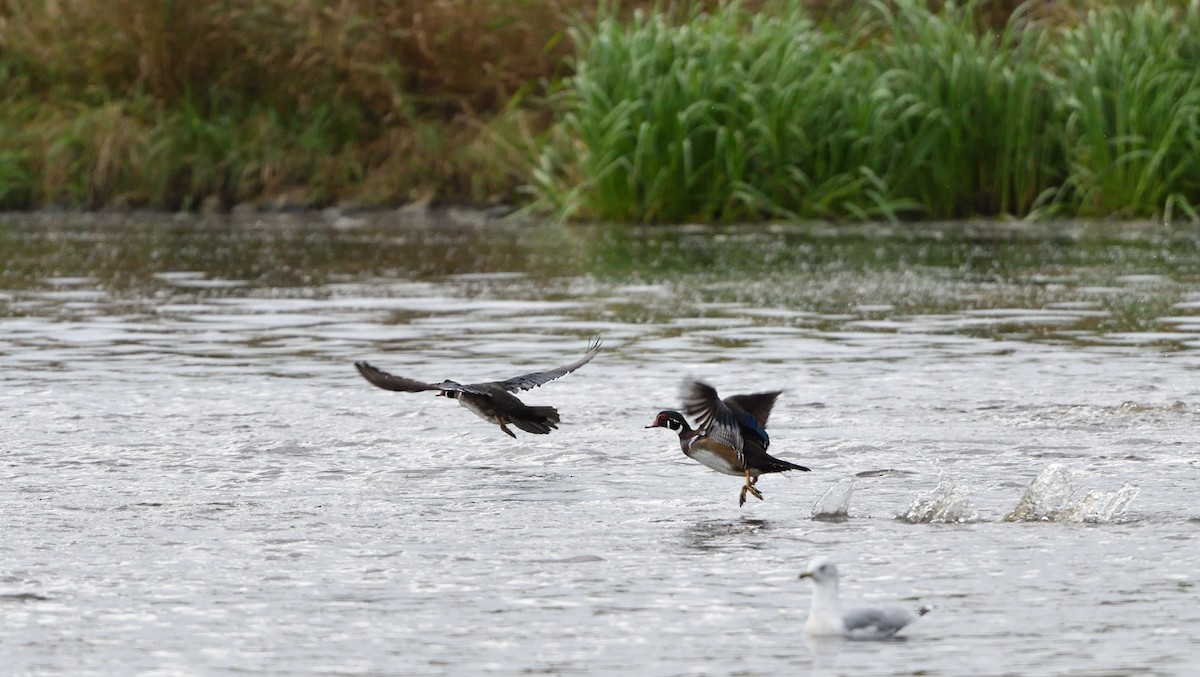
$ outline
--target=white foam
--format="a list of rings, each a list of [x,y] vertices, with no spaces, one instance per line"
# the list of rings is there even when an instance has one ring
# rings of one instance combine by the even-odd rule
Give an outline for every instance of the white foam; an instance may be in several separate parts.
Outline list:
[[[1050,465],[1035,478],[1013,510],[1005,517],[1003,521],[1044,521],[1102,523],[1111,522],[1123,515],[1129,504],[1139,494],[1139,487],[1126,483],[1118,490],[1110,492],[1091,490],[1079,499],[1074,484],[1075,472],[1064,464],[1056,463]]]
[[[965,523],[979,521],[978,511],[973,507],[966,490],[958,486],[948,477],[943,476],[936,487],[931,491],[918,495],[913,501],[906,512],[896,517],[901,521],[912,523]]]
[[[850,476],[839,480],[823,493],[812,508],[812,519],[818,521],[843,521],[849,518],[849,508],[854,489],[855,482],[854,477]]]

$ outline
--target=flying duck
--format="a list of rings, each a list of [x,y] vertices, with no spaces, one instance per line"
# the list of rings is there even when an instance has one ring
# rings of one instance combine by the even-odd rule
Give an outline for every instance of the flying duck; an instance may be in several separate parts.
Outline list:
[[[516,376],[505,380],[473,384],[462,384],[448,379],[436,385],[386,373],[364,361],[355,362],[355,367],[367,381],[383,389],[402,392],[438,391],[436,395],[458,400],[461,405],[490,423],[497,424],[504,433],[515,439],[515,433],[508,427],[509,423],[528,433],[547,434],[561,421],[558,411],[552,406],[529,406],[510,393],[528,390],[569,374],[592,360],[602,346],[601,337],[595,337],[584,356],[571,364],[553,369]]]
[[[662,410],[647,428],[665,427],[678,432],[680,445],[684,454],[710,468],[725,474],[746,477],[739,498],[739,507],[745,504],[747,492],[762,500],[762,493],[754,486],[761,474],[796,470],[809,472],[809,468],[776,458],[766,453],[770,442],[765,426],[773,405],[782,391],[775,391],[719,398],[716,389],[706,383],[695,381],[685,385],[684,410],[698,422],[694,430],[679,411]]]

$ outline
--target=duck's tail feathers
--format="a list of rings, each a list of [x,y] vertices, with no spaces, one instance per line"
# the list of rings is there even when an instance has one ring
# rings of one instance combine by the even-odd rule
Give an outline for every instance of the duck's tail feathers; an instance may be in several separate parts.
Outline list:
[[[771,471],[780,472],[794,470],[809,472],[810,468],[787,461],[781,459],[773,458]]]
[[[556,429],[560,419],[558,412],[553,406],[534,406],[529,408],[523,417],[512,421],[513,425],[526,432],[534,434],[548,434],[552,429]]]

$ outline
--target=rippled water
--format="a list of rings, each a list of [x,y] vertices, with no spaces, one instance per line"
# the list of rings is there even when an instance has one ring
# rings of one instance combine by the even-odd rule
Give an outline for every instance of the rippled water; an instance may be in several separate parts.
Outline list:
[[[967,674],[1189,674],[1200,661],[1200,520],[1196,433],[1200,417],[1200,247],[1194,237],[1162,230],[1079,225],[1052,233],[1011,225],[865,228],[641,229],[476,223],[468,217],[413,225],[388,214],[359,218],[330,214],[281,222],[54,216],[0,218],[0,521],[0,661],[4,674]],[[684,377],[703,377],[726,394],[784,388],[771,422],[772,452],[814,470],[760,480],[765,499],[737,508],[738,481],[683,458],[671,433],[644,427],[661,408],[675,408]],[[597,332],[607,347],[590,365],[523,398],[559,407],[564,422],[553,435],[510,438],[450,401],[371,388],[353,370],[355,359],[422,380],[490,380],[573,361]],[[801,633],[811,589],[797,574],[818,553],[840,562],[844,596],[936,608],[894,642],[811,642]]]

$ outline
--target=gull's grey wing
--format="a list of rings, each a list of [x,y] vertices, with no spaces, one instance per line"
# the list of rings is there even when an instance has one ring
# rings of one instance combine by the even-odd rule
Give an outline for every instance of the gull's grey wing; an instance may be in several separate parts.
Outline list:
[[[697,421],[697,428],[712,440],[725,444],[737,452],[740,462],[744,443],[735,414],[718,395],[716,389],[705,383],[698,381],[693,381],[685,385],[684,398],[684,412]]]
[[[418,392],[442,389],[438,386],[420,382],[415,380],[390,374],[375,367],[364,361],[354,362],[358,372],[368,381],[376,386],[387,390],[403,392]]]
[[[843,617],[847,633],[852,636],[867,637],[889,637],[921,617],[918,613],[906,608],[894,606],[881,607],[862,605],[851,605],[843,608]]]
[[[602,339],[598,336],[592,340],[585,355],[577,361],[565,366],[545,371],[526,374],[495,382],[490,385],[495,385],[509,392],[516,392],[528,390],[564,376],[576,370],[593,359],[602,346]]]

